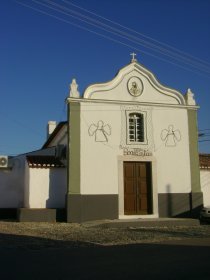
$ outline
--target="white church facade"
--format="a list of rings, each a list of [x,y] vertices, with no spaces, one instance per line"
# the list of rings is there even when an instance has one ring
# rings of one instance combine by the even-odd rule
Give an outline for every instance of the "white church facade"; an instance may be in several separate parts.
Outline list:
[[[194,95],[189,88],[185,96],[173,89],[164,86],[159,83],[153,74],[138,62],[133,56],[131,62],[120,70],[112,80],[106,83],[94,84],[88,87],[81,97],[78,91],[78,86],[75,79],[71,82],[69,95],[66,100],[68,111],[67,121],[57,124],[51,120],[48,124],[46,141],[40,150],[21,155],[8,159],[8,165],[4,164],[7,157],[0,157],[0,217],[16,217],[20,221],[51,221],[83,222],[92,220],[173,217],[199,217],[199,211],[201,207],[210,205],[210,154],[201,154],[199,163],[198,144],[197,113],[198,107],[194,99]]]
[[[76,81],[72,81],[70,95],[67,99],[68,113],[68,153],[69,163],[67,167],[68,180],[67,185],[67,222],[81,222],[89,220],[106,219],[177,217],[191,214],[202,205],[203,199],[200,184],[199,157],[198,153],[197,108],[193,94],[189,88],[185,96],[173,89],[161,85],[152,73],[141,65],[133,56],[131,62],[119,71],[113,80],[106,83],[94,84],[88,87],[81,98],[78,92]]]

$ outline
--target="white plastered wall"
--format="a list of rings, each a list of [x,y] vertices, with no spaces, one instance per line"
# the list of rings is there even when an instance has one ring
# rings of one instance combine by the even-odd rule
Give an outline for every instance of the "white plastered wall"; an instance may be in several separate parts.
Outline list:
[[[116,194],[118,195],[119,203],[119,218],[133,218],[133,216],[124,216],[124,192],[123,169],[123,161],[150,161],[152,166],[153,201],[153,215],[139,215],[138,217],[146,218],[149,217],[158,217],[158,197],[156,174],[156,165],[154,157],[141,157],[123,156],[123,149],[121,148],[122,138],[126,134],[121,129],[126,129],[126,125],[121,123],[125,120],[126,107],[119,104],[112,104],[96,103],[81,103],[81,170],[80,168],[81,176],[81,194],[91,195]],[[105,127],[108,124],[111,130],[111,135],[107,135],[108,142],[102,142],[100,136],[97,140],[96,132],[90,135],[89,131],[95,128],[97,132],[97,126],[99,121],[103,121]],[[136,106],[134,106],[134,111],[136,110]],[[130,109],[133,106],[129,106]]]
[[[204,170],[201,169],[200,172],[201,186],[201,190],[203,193],[203,198],[204,206],[210,206],[210,170],[206,170],[202,169]]]
[[[66,170],[63,168],[29,168],[29,172],[28,179],[29,180],[26,192],[28,195],[25,201],[25,207],[30,208],[65,208],[66,182]]]
[[[81,109],[81,194],[114,194],[118,193],[117,184],[118,186],[118,166],[117,157],[123,153],[120,148],[121,138],[121,130],[122,122],[120,105],[115,104],[91,103],[86,104],[82,102]],[[187,117],[187,109],[171,108],[157,106],[152,108],[153,145],[152,153],[157,163],[157,185],[158,193],[187,193],[191,191],[190,163],[189,150],[188,122]],[[109,142],[100,142],[95,139],[96,135],[90,136],[88,132],[91,125],[96,125],[101,119],[104,123],[104,126],[108,124],[111,128],[111,135],[107,137]],[[180,140],[172,139],[174,142],[174,146],[168,146],[166,142],[161,139],[161,134],[163,130],[168,130],[169,125],[173,125],[174,131],[179,131]],[[140,156],[138,161],[141,161]]]
[[[155,107],[152,112],[154,139],[154,155],[156,159],[157,163],[157,177],[158,193],[189,193],[191,189],[190,162],[189,149],[188,122],[187,115],[187,110],[184,108],[177,108]],[[167,137],[167,131],[169,131],[169,125],[173,125],[173,129],[180,137],[179,142],[174,135]],[[167,138],[169,141],[167,144]]]
[[[24,199],[24,174],[25,160],[25,156],[19,156],[14,158],[11,162],[12,164],[12,169],[0,169],[0,208],[18,208],[23,207]]]
[[[118,194],[118,165],[117,156],[119,153],[119,147],[121,131],[121,114],[120,107],[117,105],[99,103],[99,104],[94,103],[86,104],[82,103],[81,106],[81,194]],[[107,135],[108,142],[103,142],[103,136],[97,135],[97,131],[91,136],[88,131],[89,131],[91,125],[97,126],[99,121],[103,121],[104,125],[109,125],[111,130],[111,135]]]

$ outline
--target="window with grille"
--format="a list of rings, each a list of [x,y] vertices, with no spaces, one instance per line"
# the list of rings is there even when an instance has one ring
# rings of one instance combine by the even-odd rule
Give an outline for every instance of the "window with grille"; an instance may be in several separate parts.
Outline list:
[[[129,142],[132,143],[141,143],[145,141],[144,136],[144,115],[139,113],[130,113],[128,116],[128,125],[129,127],[128,132]]]

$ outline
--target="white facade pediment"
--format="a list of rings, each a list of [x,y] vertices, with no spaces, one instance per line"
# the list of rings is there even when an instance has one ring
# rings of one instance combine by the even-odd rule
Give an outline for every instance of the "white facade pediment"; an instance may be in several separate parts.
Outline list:
[[[83,97],[84,99],[103,100],[117,101],[134,102],[146,103],[161,104],[182,105],[186,104],[184,96],[179,92],[173,89],[164,86],[160,84],[152,73],[137,62],[133,62],[121,69],[114,78],[114,79],[108,82],[104,83],[90,85],[85,91]]]

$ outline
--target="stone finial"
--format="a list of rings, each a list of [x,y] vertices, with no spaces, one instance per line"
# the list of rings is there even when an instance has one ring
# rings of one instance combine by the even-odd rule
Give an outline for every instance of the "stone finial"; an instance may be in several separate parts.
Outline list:
[[[185,96],[185,98],[187,105],[196,105],[196,102],[194,98],[194,94],[191,90],[189,87]]]
[[[78,84],[76,83],[76,79],[72,79],[72,83],[70,85],[70,95],[69,93],[70,97],[76,98],[79,98],[80,96],[80,94],[78,90]]]

